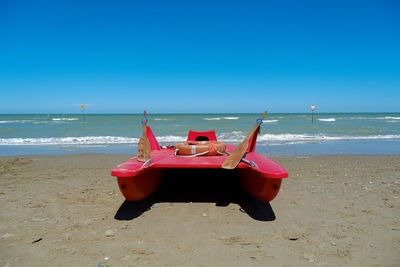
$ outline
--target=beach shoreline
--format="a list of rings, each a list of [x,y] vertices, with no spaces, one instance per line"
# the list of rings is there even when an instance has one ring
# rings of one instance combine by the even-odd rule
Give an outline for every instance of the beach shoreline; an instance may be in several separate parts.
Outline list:
[[[125,154],[73,154],[63,155],[0,157],[0,265],[18,266],[71,265],[95,266],[100,262],[104,262],[109,266],[125,266],[142,265],[157,266],[186,265],[205,266],[216,265],[220,266],[301,265],[313,264],[330,265],[396,266],[400,259],[400,155],[311,155],[295,157],[270,157],[289,170],[289,178],[284,179],[281,190],[275,200],[267,204],[247,199],[250,207],[245,209],[227,196],[223,205],[217,203],[204,192],[202,201],[186,196],[181,202],[166,192],[166,201],[155,202],[145,213],[133,214],[133,207],[125,209],[127,205],[118,188],[117,182],[110,174],[113,167],[133,156]],[[251,209],[262,216],[252,216]],[[128,216],[120,216],[125,211]]]

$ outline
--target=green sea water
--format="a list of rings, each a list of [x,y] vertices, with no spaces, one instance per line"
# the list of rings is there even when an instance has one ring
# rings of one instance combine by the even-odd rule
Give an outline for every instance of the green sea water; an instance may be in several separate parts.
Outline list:
[[[9,151],[11,147],[29,147],[38,150],[44,147],[63,147],[76,148],[101,147],[105,148],[117,145],[136,145],[142,133],[141,114],[43,114],[15,115],[1,114],[0,119],[0,156],[2,149]],[[257,144],[259,146],[277,146],[319,144],[350,140],[368,142],[381,141],[400,141],[400,113],[314,113],[313,123],[311,114],[285,114],[273,113],[265,116]],[[186,140],[189,129],[200,131],[215,130],[218,140],[233,144],[241,142],[255,123],[260,114],[220,114],[148,114],[149,124],[160,144],[174,144]]]

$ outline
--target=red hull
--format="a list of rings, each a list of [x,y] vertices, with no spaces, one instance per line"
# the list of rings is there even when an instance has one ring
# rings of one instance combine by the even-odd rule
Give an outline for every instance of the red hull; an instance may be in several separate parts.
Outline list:
[[[239,170],[237,175],[242,186],[246,191],[254,197],[260,200],[265,201],[271,201],[275,198],[279,191],[282,182],[282,178],[266,178],[254,171],[248,170]]]
[[[147,197],[156,191],[162,181],[163,176],[162,175],[162,171],[158,169],[153,169],[144,172],[136,176],[130,177],[117,177],[119,187],[121,192],[127,200],[132,201],[136,201],[141,200]]]

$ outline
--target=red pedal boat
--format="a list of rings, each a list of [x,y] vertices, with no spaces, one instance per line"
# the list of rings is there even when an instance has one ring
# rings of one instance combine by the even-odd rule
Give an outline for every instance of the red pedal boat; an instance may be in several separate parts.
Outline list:
[[[235,149],[234,145],[226,144],[226,154],[211,156],[183,157],[176,154],[175,147],[160,147],[150,127],[144,124],[145,132],[150,143],[151,157],[146,162],[139,161],[136,156],[116,166],[112,171],[112,176],[116,176],[120,190],[126,199],[130,201],[138,201],[147,197],[157,190],[160,185],[167,170],[176,169],[220,169],[230,153]],[[239,179],[241,185],[249,194],[262,201],[272,201],[276,196],[280,189],[282,179],[288,177],[288,172],[280,165],[267,157],[255,152],[256,142],[260,126],[258,126],[249,141],[245,154],[238,165],[233,170],[229,170]],[[190,131],[188,137],[187,141],[217,141],[215,131],[200,132]]]

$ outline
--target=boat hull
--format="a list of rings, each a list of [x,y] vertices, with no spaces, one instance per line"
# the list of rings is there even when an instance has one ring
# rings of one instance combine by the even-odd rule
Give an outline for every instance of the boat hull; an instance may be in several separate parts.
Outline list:
[[[280,189],[281,184],[283,179],[270,178],[266,178],[261,175],[257,172],[250,169],[245,170],[237,170],[237,176],[243,189],[251,195],[256,198],[262,201],[272,201],[277,195]]]
[[[171,176],[178,174],[180,169],[151,168],[153,169],[147,169],[135,176],[127,177],[117,177],[118,185],[121,192],[128,201],[139,201],[146,198],[155,192],[159,187],[163,181],[166,175]],[[230,178],[239,180],[240,184],[245,191],[257,199],[263,201],[272,201],[277,195],[281,187],[282,179],[280,178],[269,178],[264,176],[258,172],[249,168],[247,169],[238,169],[231,172]],[[196,168],[190,168],[194,176],[186,178],[202,179],[196,175]],[[218,173],[221,169],[208,169],[212,172]]]
[[[163,178],[162,170],[158,169],[150,169],[139,174],[135,176],[129,177],[117,177],[118,185],[121,192],[126,199],[130,201],[138,201],[144,199],[149,196],[156,191],[162,182]]]

